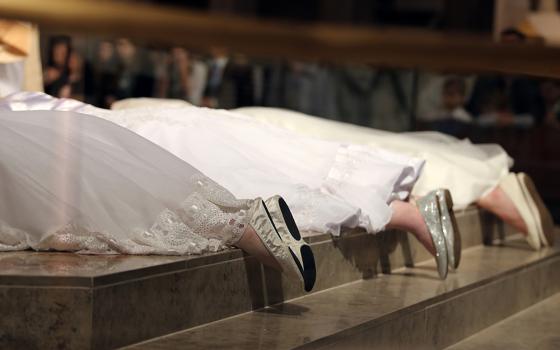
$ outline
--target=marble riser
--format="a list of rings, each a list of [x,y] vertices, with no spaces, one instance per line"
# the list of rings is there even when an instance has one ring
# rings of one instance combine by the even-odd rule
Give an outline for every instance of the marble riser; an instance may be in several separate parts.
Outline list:
[[[558,331],[558,323],[560,320],[560,292],[504,320],[473,335],[450,347],[445,350],[477,350],[481,349],[488,350],[515,349],[520,350],[556,350],[560,349],[560,335]]]
[[[24,252],[0,256],[0,265],[7,266],[6,261],[16,267],[10,273],[0,272],[0,308],[3,316],[0,320],[0,348],[22,345],[26,348],[84,348],[103,349],[126,345],[243,313],[304,295],[301,288],[274,271],[262,267],[254,258],[244,256],[238,249],[205,257],[184,259],[179,257],[145,257],[138,262],[139,257],[98,257],[84,258],[69,254],[50,255]],[[401,268],[428,259],[428,255],[413,238],[402,232],[384,232],[376,236],[358,232],[350,232],[337,239],[322,234],[308,238],[315,252],[318,270],[318,281],[314,293]],[[490,215],[470,209],[457,216],[465,248],[478,245],[505,230]],[[26,265],[48,266],[51,270],[38,274]],[[25,273],[18,274],[17,268],[23,269]],[[95,271],[89,266],[93,262]]]

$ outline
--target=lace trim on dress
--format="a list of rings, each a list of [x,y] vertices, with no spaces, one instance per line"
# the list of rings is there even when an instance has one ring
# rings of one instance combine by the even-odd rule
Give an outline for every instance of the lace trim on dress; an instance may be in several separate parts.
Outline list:
[[[70,251],[87,254],[113,254],[117,253],[134,254],[151,254],[174,255],[198,254],[218,251],[235,244],[243,235],[249,219],[247,214],[253,200],[239,200],[222,187],[203,175],[198,173],[189,180],[197,186],[197,190],[189,196],[175,209],[164,209],[157,217],[153,225],[148,230],[132,229],[126,239],[117,239],[108,233],[99,231],[76,223],[70,223],[45,235],[39,243],[28,242],[29,233],[13,228],[0,221],[0,251],[24,250],[30,247],[37,250],[47,250]]]
[[[26,238],[27,236],[25,231],[19,230],[12,227],[8,225],[0,220],[0,251],[14,251],[28,249],[29,245]]]

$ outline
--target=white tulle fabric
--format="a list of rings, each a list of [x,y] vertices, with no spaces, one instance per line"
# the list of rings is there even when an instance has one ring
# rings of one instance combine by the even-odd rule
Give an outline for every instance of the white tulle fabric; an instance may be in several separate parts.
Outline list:
[[[72,110],[105,118],[129,129],[157,144],[197,168],[241,198],[265,197],[280,194],[287,200],[302,231],[326,232],[338,235],[342,227],[362,227],[371,232],[381,231],[391,218],[392,212],[388,203],[397,198],[403,199],[408,196],[420,173],[424,162],[417,158],[404,156],[380,149],[362,145],[325,141],[297,134],[233,112],[193,107],[173,108],[146,107],[112,111],[100,109],[72,100],[56,99],[41,93],[19,93],[0,101],[0,108],[12,110]]]
[[[381,148],[409,156],[424,159],[426,163],[421,175],[413,189],[413,195],[422,196],[437,188],[448,188],[452,193],[455,210],[464,209],[497,186],[501,179],[508,174],[513,162],[501,146],[494,144],[473,145],[468,139],[462,140],[441,133],[431,132],[394,133],[315,117],[296,112],[274,108],[254,107],[245,107],[234,111],[267,123],[287,129],[302,135],[333,141],[343,142],[351,140],[351,142]]]
[[[12,112],[0,111],[0,251],[25,249],[75,251],[83,253],[178,254],[193,254],[219,250],[238,241],[247,225],[247,213],[252,201],[236,199],[233,195],[188,164],[154,144],[122,127],[99,118],[71,112],[42,111],[38,112]]]

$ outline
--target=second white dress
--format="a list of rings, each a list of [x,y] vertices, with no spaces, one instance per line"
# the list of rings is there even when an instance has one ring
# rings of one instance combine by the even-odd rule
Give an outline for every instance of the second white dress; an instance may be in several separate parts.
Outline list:
[[[513,162],[501,146],[494,144],[473,144],[467,139],[462,140],[437,132],[420,132],[394,133],[325,119],[291,111],[274,108],[254,107],[236,109],[235,111],[273,125],[304,135],[337,142],[350,142],[388,150],[412,157],[423,159],[427,162],[413,190],[413,195],[422,196],[437,188],[447,188],[452,192],[455,210],[462,210],[496,187],[502,178],[508,174]]]

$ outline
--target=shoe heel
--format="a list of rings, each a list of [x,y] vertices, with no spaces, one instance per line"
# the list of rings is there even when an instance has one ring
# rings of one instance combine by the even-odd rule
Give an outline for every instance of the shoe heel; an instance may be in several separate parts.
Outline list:
[[[452,267],[455,271],[459,266],[462,254],[462,246],[461,237],[455,214],[453,210],[453,206],[454,206],[452,197],[450,191],[447,189],[443,189],[443,191],[448,211],[453,232],[453,251],[447,253],[453,254],[454,259],[454,263]]]
[[[288,249],[293,259],[301,273],[302,277],[303,277],[304,289],[306,292],[310,292],[313,288],[316,281],[316,272],[315,261],[313,253],[311,249],[308,245],[302,245],[299,251],[303,265],[301,264],[299,259],[292,249]]]

